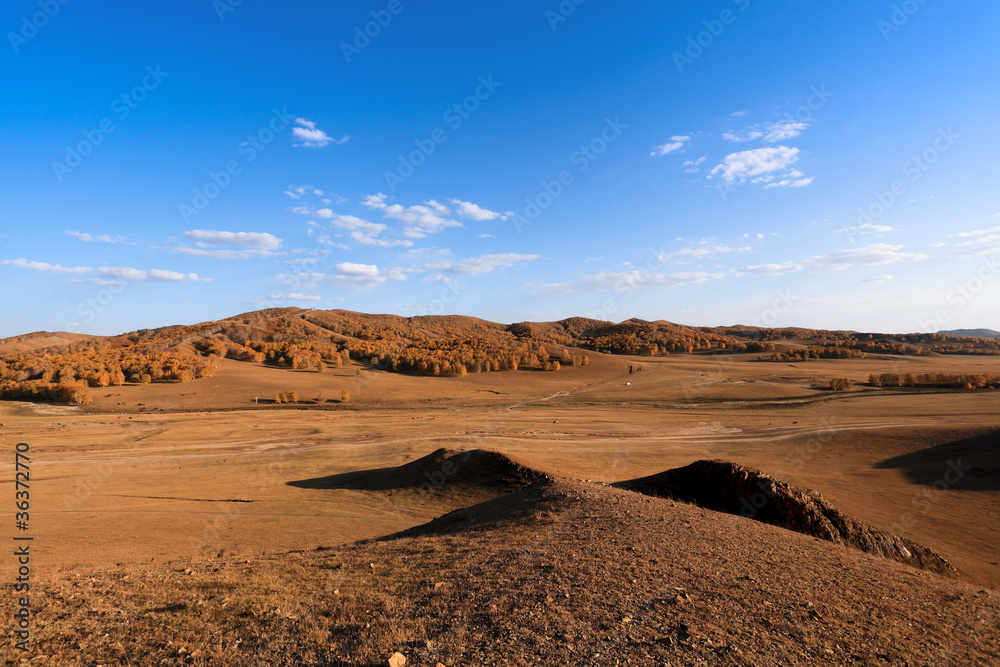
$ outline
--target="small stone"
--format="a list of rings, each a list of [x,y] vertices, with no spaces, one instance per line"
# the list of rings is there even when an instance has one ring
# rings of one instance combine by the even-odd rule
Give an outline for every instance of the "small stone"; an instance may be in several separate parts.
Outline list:
[[[404,667],[406,663],[406,657],[400,653],[396,651],[389,659],[388,663],[389,667]]]

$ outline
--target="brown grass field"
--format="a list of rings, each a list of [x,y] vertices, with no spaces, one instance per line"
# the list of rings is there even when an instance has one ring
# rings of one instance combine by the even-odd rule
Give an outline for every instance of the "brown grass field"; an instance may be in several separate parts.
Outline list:
[[[986,634],[1000,632],[996,614],[1000,572],[1000,390],[871,389],[863,385],[870,373],[997,373],[1000,358],[961,356],[889,357],[781,363],[756,361],[757,355],[633,357],[592,354],[592,364],[551,373],[526,370],[446,378],[397,375],[353,363],[324,373],[271,368],[222,358],[216,376],[185,383],[94,388],[90,407],[0,402],[0,442],[10,455],[0,492],[12,500],[14,444],[30,443],[34,632],[30,664],[285,664],[384,664],[397,649],[410,656],[410,664],[453,664],[616,664],[583,654],[598,644],[556,624],[547,627],[566,636],[573,662],[555,662],[541,647],[530,657],[491,662],[473,651],[475,638],[445,640],[426,619],[418,623],[392,605],[434,565],[444,582],[460,577],[442,558],[441,538],[413,537],[403,551],[387,551],[394,541],[347,546],[420,526],[448,512],[502,495],[487,484],[452,484],[448,474],[427,478],[434,489],[420,495],[389,480],[322,489],[291,483],[402,465],[440,449],[497,449],[529,467],[561,479],[612,482],[640,477],[703,459],[723,459],[753,467],[789,483],[817,491],[843,512],[921,543],[951,561],[961,573],[957,582],[917,571],[939,596],[986,594],[995,613],[968,622]],[[271,662],[238,661],[225,651],[225,639],[199,646],[196,631],[183,628],[184,606],[170,613],[178,641],[87,624],[88,609],[115,624],[112,607],[119,602],[135,628],[158,621],[148,605],[171,602],[165,590],[189,590],[186,571],[209,587],[228,585],[226,599],[286,600],[289,580],[314,594],[332,588],[299,552],[330,549],[345,563],[362,548],[389,560],[356,575],[339,573],[337,586],[382,610],[372,618],[400,618],[395,631],[379,626],[379,641],[355,638],[366,629],[346,620],[340,661],[304,649],[276,648]],[[827,664],[1000,664],[995,641],[977,653],[919,653],[926,662],[900,662],[856,649],[847,660],[833,634],[814,639],[806,632],[801,653]],[[844,559],[845,548],[790,534],[787,564],[773,542],[785,531],[722,514],[737,533],[729,558],[741,562],[747,534],[770,540],[768,561],[779,570],[829,557],[807,555],[806,548]],[[696,652],[671,664],[811,664],[779,653],[708,655]],[[451,536],[443,542],[465,559],[477,537]],[[854,390],[834,393],[825,388],[833,376],[855,379]],[[274,392],[293,390],[302,398],[298,405],[273,405]],[[714,512],[668,503],[686,522]],[[121,577],[154,589],[143,612],[135,585],[119,582]],[[622,664],[645,664],[642,652],[622,649]],[[15,562],[7,556],[0,574],[5,584],[15,577]],[[510,528],[512,537],[532,521],[547,521],[543,511]],[[399,575],[360,584],[392,564]],[[451,653],[411,643],[432,636]],[[730,568],[706,557],[695,561],[708,571]],[[655,578],[668,577],[654,559],[643,576]],[[12,665],[22,658],[8,643],[0,654]],[[706,610],[698,617],[712,629],[725,625]],[[886,632],[886,643],[919,641],[915,638]],[[716,536],[713,550],[725,555],[729,538]],[[670,651],[693,645],[683,632]],[[204,625],[224,627],[224,610]],[[319,406],[311,400],[321,391],[332,401]],[[353,397],[347,405],[338,402],[343,389]],[[581,519],[580,531],[599,530]],[[907,569],[893,564],[891,579]],[[110,632],[120,649],[100,636]]]

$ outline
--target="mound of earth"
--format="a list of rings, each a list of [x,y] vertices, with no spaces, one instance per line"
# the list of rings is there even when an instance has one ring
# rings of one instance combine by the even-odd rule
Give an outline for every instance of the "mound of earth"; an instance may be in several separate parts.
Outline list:
[[[509,492],[548,478],[546,474],[530,468],[502,453],[491,450],[477,449],[461,451],[441,448],[428,455],[400,466],[343,473],[324,477],[288,482],[292,486],[315,489],[392,490],[418,490],[427,492],[458,488]]]
[[[0,658],[43,664],[172,664],[384,666],[399,651],[410,665],[586,665],[590,666],[703,665],[986,665],[1000,662],[1000,594],[848,548],[737,516],[593,483],[544,479],[505,497],[467,510],[467,519],[433,530],[326,550],[150,567],[121,568],[32,581],[33,640],[30,653],[15,655],[10,641],[0,649]]]
[[[953,575],[958,573],[949,562],[926,547],[894,534],[866,524],[843,514],[818,493],[792,486],[754,469],[726,461],[701,460],[684,467],[637,479],[617,483],[613,486],[649,495],[691,502],[708,509],[739,515],[877,555],[941,574]]]

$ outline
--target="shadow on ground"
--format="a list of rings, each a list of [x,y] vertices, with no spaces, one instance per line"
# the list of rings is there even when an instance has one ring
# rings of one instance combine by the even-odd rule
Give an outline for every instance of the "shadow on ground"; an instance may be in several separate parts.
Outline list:
[[[903,469],[907,477],[913,482],[938,488],[979,491],[1000,491],[1000,430],[978,436],[952,442],[891,458],[878,463],[875,467],[879,469]]]

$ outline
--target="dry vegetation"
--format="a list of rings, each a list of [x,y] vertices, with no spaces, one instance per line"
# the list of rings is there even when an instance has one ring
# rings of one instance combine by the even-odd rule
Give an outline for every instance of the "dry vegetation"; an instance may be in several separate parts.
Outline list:
[[[578,350],[656,357],[682,353],[773,353],[758,359],[783,362],[866,357],[870,354],[923,355],[935,354],[1000,355],[1000,340],[939,334],[885,335],[793,329],[768,329],[741,327],[694,328],[662,321],[650,322],[634,319],[617,324],[574,317],[551,323],[517,323],[508,326],[467,317],[453,316],[404,317],[336,311],[304,311],[293,307],[255,311],[217,322],[138,331],[113,338],[11,352],[0,357],[0,400],[49,400],[86,405],[93,400],[88,388],[167,382],[184,382],[213,375],[221,358],[280,368],[321,372],[342,367],[354,359],[380,371],[429,376],[464,376],[471,373],[525,370],[554,371],[590,363],[589,355]],[[996,378],[969,377],[964,380],[937,382],[922,380],[894,386],[995,386]],[[26,342],[43,341],[49,334],[42,332],[0,341],[0,349],[24,348]],[[803,340],[811,345],[775,352],[775,340]]]
[[[633,320],[619,325],[580,318],[507,326],[470,318],[414,318],[276,308],[200,325],[140,331],[100,341],[42,334],[0,344],[5,380],[23,386],[75,387],[95,395],[85,408],[13,401],[0,402],[0,438],[32,442],[34,564],[31,653],[0,649],[0,662],[65,665],[385,665],[398,650],[409,664],[764,665],[836,664],[989,665],[1000,663],[997,535],[1000,467],[997,357],[976,339],[738,328],[712,330]],[[661,499],[582,480],[635,481],[708,458],[762,471],[744,476],[749,492],[810,500],[809,520],[837,545],[760,522],[685,503],[678,488],[657,486]],[[958,569],[947,578],[913,568],[900,546],[923,562],[922,544]],[[442,448],[510,451],[523,465],[492,454],[450,463]],[[760,363],[757,357],[792,353],[780,363]],[[898,563],[876,556],[894,546]]]

